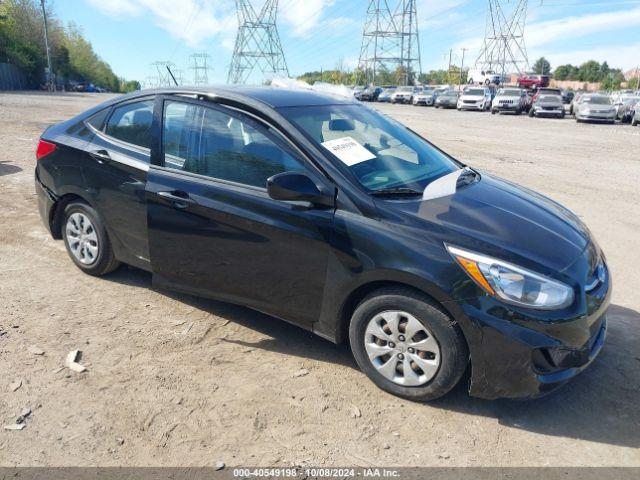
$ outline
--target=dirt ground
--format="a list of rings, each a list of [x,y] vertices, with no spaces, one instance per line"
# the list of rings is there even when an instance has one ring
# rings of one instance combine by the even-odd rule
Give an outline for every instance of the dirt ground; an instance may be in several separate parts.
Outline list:
[[[582,216],[605,250],[615,281],[608,342],[595,364],[558,393],[536,401],[484,401],[468,397],[463,386],[437,402],[425,405],[400,400],[377,389],[356,367],[347,346],[336,346],[293,326],[243,308],[152,289],[150,274],[126,267],[101,280],[82,274],[68,258],[62,243],[49,238],[39,218],[33,184],[34,152],[39,134],[49,124],[66,119],[103,100],[105,95],[73,94],[50,96],[31,94],[0,94],[0,425],[12,424],[25,406],[33,410],[23,431],[0,430],[0,466],[212,465],[218,460],[233,465],[286,466],[292,465],[481,466],[640,466],[640,211],[640,127],[577,124],[572,120],[548,120],[390,105],[381,108],[465,162],[545,193]],[[81,349],[86,372],[79,374],[61,368],[69,350]],[[32,354],[34,345],[45,351],[43,355]]]

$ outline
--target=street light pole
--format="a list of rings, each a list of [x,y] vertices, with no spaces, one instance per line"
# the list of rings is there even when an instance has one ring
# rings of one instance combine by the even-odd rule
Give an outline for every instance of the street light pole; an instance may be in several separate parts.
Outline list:
[[[52,73],[51,61],[50,54],[48,38],[48,27],[46,11],[45,4],[45,0],[41,0],[41,6],[43,14],[44,22],[45,47],[46,51],[47,61],[47,76],[46,74],[47,85],[50,82]]]

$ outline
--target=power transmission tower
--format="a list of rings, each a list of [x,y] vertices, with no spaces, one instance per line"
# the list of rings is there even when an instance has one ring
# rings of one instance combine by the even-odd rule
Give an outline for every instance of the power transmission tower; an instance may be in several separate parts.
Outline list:
[[[278,0],[266,0],[258,15],[249,0],[236,0],[236,8],[239,25],[237,36],[227,82],[235,84],[245,84],[256,66],[260,69],[263,75],[269,74],[289,76],[288,69],[276,25]]]
[[[488,0],[488,9],[484,42],[476,62],[476,68],[486,71],[490,70],[503,76],[507,73],[516,73],[521,74],[529,68],[529,64],[524,35],[528,3],[528,0]]]
[[[381,70],[388,70],[390,66],[395,72],[399,83],[406,85],[414,82],[416,73],[421,73],[421,61],[416,0],[399,0],[392,11],[389,5],[390,0],[370,0],[368,5],[359,60],[359,68],[364,71],[366,83],[375,83]]]
[[[209,66],[210,55],[203,53],[195,53],[190,56],[190,69],[194,71],[194,85],[207,85],[209,82],[208,75],[210,67]]]
[[[174,84],[173,80],[171,76],[167,67],[171,68],[175,66],[172,62],[168,61],[157,61],[151,64],[151,66],[156,68],[158,81],[157,83],[157,87],[164,87],[173,86]]]

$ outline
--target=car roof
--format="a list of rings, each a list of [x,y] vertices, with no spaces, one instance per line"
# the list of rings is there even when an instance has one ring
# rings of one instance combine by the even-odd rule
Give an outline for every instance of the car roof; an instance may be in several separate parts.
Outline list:
[[[273,108],[297,106],[313,106],[343,104],[359,104],[355,99],[333,94],[300,88],[284,88],[264,86],[235,86],[223,85],[225,86],[181,87],[177,87],[141,90],[127,95],[115,98],[111,103],[118,103],[122,101],[150,95],[166,94],[201,95],[215,97],[232,97],[237,100],[243,97],[249,100],[258,101]]]

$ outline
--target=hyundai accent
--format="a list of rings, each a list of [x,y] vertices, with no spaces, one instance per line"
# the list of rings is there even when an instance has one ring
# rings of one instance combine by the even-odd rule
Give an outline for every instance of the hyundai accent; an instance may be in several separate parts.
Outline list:
[[[248,306],[309,330],[335,343],[348,341],[358,366],[379,388],[406,399],[425,401],[441,397],[468,376],[470,394],[482,398],[533,397],[552,391],[592,363],[604,344],[611,282],[604,255],[584,223],[570,211],[542,195],[464,165],[401,124],[352,99],[313,92],[260,87],[183,88],[142,91],[108,101],[72,119],[46,129],[38,145],[35,179],[40,215],[54,238],[63,240],[72,262],[87,275],[106,275],[125,263],[151,272],[154,285]]]

